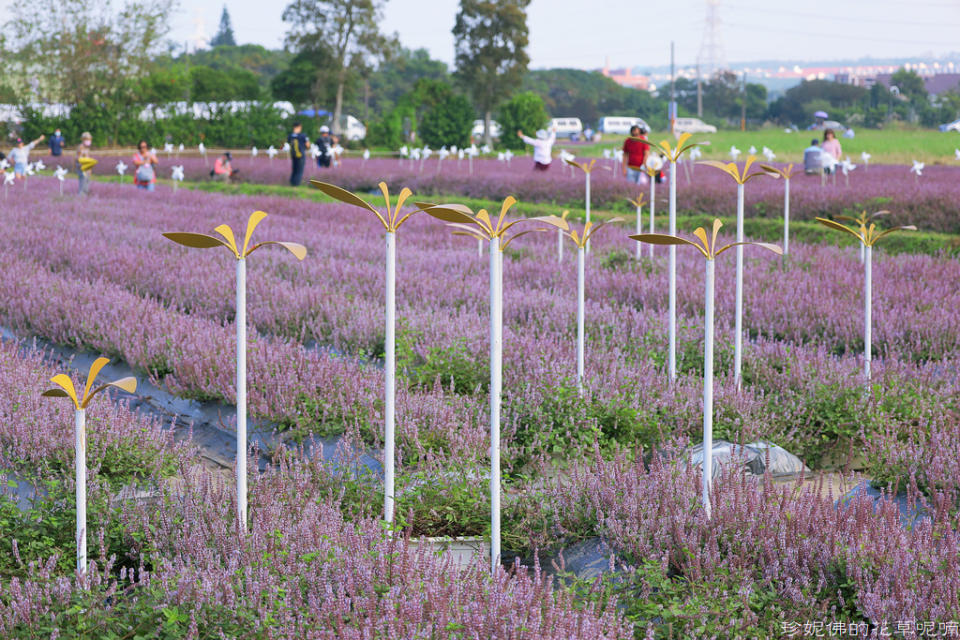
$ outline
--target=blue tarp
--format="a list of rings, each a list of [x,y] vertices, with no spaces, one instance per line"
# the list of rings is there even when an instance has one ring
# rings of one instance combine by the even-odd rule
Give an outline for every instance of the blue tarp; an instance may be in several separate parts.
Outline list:
[[[332,115],[329,111],[321,109],[315,110],[311,108],[298,111],[298,115],[314,118],[313,117],[323,118],[321,117],[329,117]]]

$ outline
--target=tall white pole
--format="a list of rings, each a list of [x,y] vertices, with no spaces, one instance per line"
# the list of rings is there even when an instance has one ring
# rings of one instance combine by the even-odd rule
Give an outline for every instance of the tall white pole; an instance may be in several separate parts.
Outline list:
[[[591,215],[591,185],[590,178],[591,174],[589,172],[585,172],[585,221],[589,224]],[[588,241],[586,245],[588,251],[589,251],[590,245]]]
[[[558,262],[562,263],[564,250],[563,236],[563,232],[559,229],[557,231],[557,242]]]
[[[865,271],[864,294],[864,373],[867,380],[871,379],[872,336],[872,247],[866,245],[864,267]]]
[[[585,305],[585,249],[582,247],[578,247],[577,256],[577,342],[576,350],[577,366],[577,384],[578,392],[582,395],[583,391],[584,369],[584,327]]]
[[[502,255],[500,248],[500,237],[493,237],[490,242],[490,385],[489,393],[490,403],[491,471],[490,481],[491,503],[491,570],[495,572],[500,563],[500,418],[502,379]]]
[[[652,175],[650,178],[650,197],[649,210],[650,218],[649,233],[655,233],[655,208],[656,210],[655,200],[656,184],[655,179]],[[649,254],[652,259],[654,255],[654,246],[651,242],[649,245]]]
[[[636,206],[636,234],[641,234],[643,231],[642,226],[642,207],[639,205]],[[638,262],[641,259],[642,243],[637,242],[635,248],[635,258]],[[654,245],[650,244],[651,248]]]
[[[85,409],[78,409],[75,413],[75,464],[76,528],[77,569],[80,575],[85,575],[87,568],[87,537],[86,514],[86,445],[85,422]]]
[[[246,323],[245,284],[246,274],[244,257],[237,260],[236,276],[237,280],[236,303],[237,358],[236,377],[237,427],[237,458],[236,462],[237,476],[237,507],[241,527],[245,532],[247,521],[247,415],[246,392]]]
[[[789,250],[789,230],[790,208],[790,178],[785,178],[784,205],[784,226],[783,249],[783,255],[787,257]]]
[[[677,304],[676,283],[676,245],[669,245],[668,273],[669,279],[669,323],[668,368],[670,380],[675,380],[677,376],[676,359],[676,308]],[[669,176],[669,235],[676,235],[676,192],[677,184],[675,163],[671,168]]]
[[[734,376],[737,389],[740,390],[741,380],[742,358],[742,320],[743,298],[743,273],[744,269],[743,250],[743,244],[736,246],[736,278],[735,301],[735,325],[734,348]],[[737,242],[744,242],[743,222],[744,216],[744,184],[737,184],[737,223],[736,238]]]
[[[865,245],[861,243],[859,249],[859,257],[861,264],[864,264],[865,260]]]
[[[710,491],[712,481],[713,409],[714,319],[714,299],[715,263],[714,259],[707,259],[706,264],[705,282],[704,355],[703,422],[703,458],[702,473],[703,493],[702,498],[704,508],[708,518],[711,514]]]
[[[389,230],[386,234],[386,273],[385,296],[385,357],[384,361],[385,379],[385,410],[384,473],[385,490],[384,503],[384,520],[388,523],[393,523],[394,508],[395,442],[395,343],[396,285],[396,234]]]
[[[483,253],[483,240],[479,238],[478,239],[478,257],[482,257]]]

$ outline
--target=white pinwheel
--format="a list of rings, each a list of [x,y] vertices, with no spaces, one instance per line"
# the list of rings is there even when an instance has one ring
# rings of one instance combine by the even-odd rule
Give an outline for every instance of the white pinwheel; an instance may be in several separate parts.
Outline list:
[[[918,179],[922,174],[922,172],[925,166],[925,163],[914,160],[912,166],[909,171],[914,174],[916,182]]]
[[[500,162],[505,162],[505,156],[503,152],[498,152],[497,156],[497,160]]]
[[[736,161],[739,156],[740,154],[741,156],[741,151],[734,145],[732,145],[730,149],[729,154],[732,160]]]
[[[8,161],[4,158],[5,159],[0,159],[0,170],[6,170],[10,165]]]
[[[404,145],[399,149],[399,153],[402,158],[408,157],[409,155],[409,148],[405,145]]]
[[[689,150],[688,154],[691,161],[695,161],[702,156],[702,151],[698,146],[694,146]]]
[[[864,165],[865,169],[867,168],[869,164],[869,160],[871,159],[872,155],[866,151],[862,151],[864,152],[861,152],[861,158],[862,162]]]
[[[480,149],[483,154],[490,154],[492,151],[491,145],[485,144]]]
[[[180,143],[178,149],[179,152],[183,152],[185,148],[183,143]]]
[[[42,160],[38,159],[34,164],[34,168],[36,171],[40,171],[46,168],[46,167]]]
[[[426,145],[422,148],[421,153],[423,158],[426,159],[430,157],[434,151]]]
[[[440,160],[442,160],[450,156],[450,152],[444,145],[438,152],[438,156]]]
[[[290,145],[289,142],[285,142],[282,147],[281,151],[285,153],[289,153],[290,149]]]
[[[172,167],[172,172],[171,176],[172,180],[177,181],[184,181],[184,165],[176,165]]]
[[[369,160],[370,156],[370,152],[369,149],[364,149],[362,156],[362,157],[364,161]]]
[[[465,152],[462,148],[457,151],[457,156],[458,160],[462,160],[465,156]]]
[[[605,159],[611,159],[611,150],[608,148],[604,148],[602,151],[602,157]]]
[[[67,170],[58,165],[54,172],[54,176],[61,182],[63,182],[68,172]]]
[[[256,157],[257,157],[259,153],[259,149],[255,146],[254,145],[251,149],[251,157],[255,158]]]
[[[276,156],[278,152],[276,148],[272,145],[267,149],[267,154],[268,156],[271,160]]]
[[[844,175],[848,175],[850,171],[853,171],[857,165],[853,164],[848,156],[840,163],[841,169]]]
[[[776,158],[776,154],[768,147],[764,146],[762,152],[764,156],[768,162],[772,162]]]
[[[504,153],[505,158],[508,165],[511,161],[514,154],[511,150],[507,149]]]
[[[31,163],[26,165],[25,170],[25,175],[27,176],[31,176],[35,175],[34,164]]]
[[[319,147],[316,145],[312,145],[309,151],[311,158],[316,159],[321,153]]]
[[[457,154],[458,152],[458,147],[455,145],[451,145],[450,149],[450,153],[453,154]]]
[[[122,177],[124,175],[127,168],[127,166],[122,160],[117,163],[116,168],[117,173]]]
[[[415,148],[411,150],[410,154],[410,158],[413,160],[420,160],[421,156],[421,149],[417,148]]]
[[[13,173],[5,173],[4,176],[4,186],[8,186],[14,183],[15,178],[15,174]]]
[[[955,151],[955,158],[958,160],[960,160],[960,148],[956,148]]]
[[[172,143],[165,143],[164,146],[164,152],[168,154],[168,155],[174,151],[174,148]]]
[[[198,143],[198,150],[201,155],[205,155],[206,153],[206,148],[203,142]]]
[[[748,150],[748,154],[751,155],[755,155],[757,154],[757,150],[755,146],[751,145]]]

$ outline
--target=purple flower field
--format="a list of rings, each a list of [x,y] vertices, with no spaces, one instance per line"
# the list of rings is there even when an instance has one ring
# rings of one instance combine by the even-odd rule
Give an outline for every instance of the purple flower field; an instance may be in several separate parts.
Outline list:
[[[583,207],[584,174],[555,160],[547,174],[534,173],[529,157],[519,156],[509,164],[488,158],[475,159],[472,174],[467,160],[429,158],[422,163],[394,158],[345,158],[339,168],[323,169],[308,161],[304,179],[322,179],[356,192],[375,191],[378,181],[407,186],[420,195],[456,195],[500,201],[509,194],[526,203],[556,203],[564,206]],[[905,165],[874,165],[851,172],[848,186],[843,175],[828,179],[825,187],[818,176],[805,176],[801,166],[791,180],[791,215],[795,220],[812,220],[815,216],[858,213],[862,210],[890,209],[890,224],[915,224],[924,230],[960,233],[960,209],[956,197],[956,185],[960,177],[960,166],[928,166],[918,180]],[[681,167],[678,189],[678,211],[726,216],[735,214],[736,198],[731,180],[721,172],[708,166],[694,166],[689,174]],[[637,196],[637,187],[611,171],[612,161],[600,160],[592,176],[592,203],[595,208],[631,209],[626,199]],[[783,181],[764,178],[752,180],[746,187],[746,216],[783,217]],[[290,161],[280,155],[272,160],[265,157],[236,159],[239,181],[260,184],[288,185]],[[169,178],[172,165],[184,165],[186,180],[208,181],[213,158],[205,163],[201,157],[161,158],[160,178]],[[115,158],[107,158],[94,172],[115,177]],[[665,182],[657,188],[658,210],[666,212],[668,188]],[[124,178],[132,190],[131,177]],[[643,190],[649,199],[649,186]]]
[[[862,267],[854,249],[792,243],[790,262],[746,249],[744,386],[739,393],[731,376],[734,256],[723,254],[717,263],[716,436],[737,441],[770,440],[799,455],[814,471],[844,471],[903,492],[930,517],[904,528],[895,502],[860,498],[835,507],[836,494],[725,474],[717,487],[712,521],[697,506],[699,475],[680,463],[642,460],[654,448],[666,454],[701,436],[703,257],[678,249],[679,379],[671,386],[665,374],[666,249],[634,263],[628,226],[606,228],[594,238],[586,269],[586,394],[575,389],[576,277],[572,245],[558,264],[555,232],[528,235],[509,247],[504,259],[504,527],[507,546],[525,559],[591,536],[605,539],[624,578],[566,587],[532,569],[488,575],[479,565],[463,573],[381,531],[375,490],[292,453],[251,481],[251,534],[237,531],[229,475],[198,468],[193,447],[173,444],[161,424],[104,399],[90,421],[91,481],[104,496],[117,481],[149,484],[160,497],[156,505],[103,506],[97,570],[86,591],[51,549],[0,539],[0,624],[4,637],[57,637],[77,627],[70,605],[106,620],[112,607],[147,628],[162,609],[176,612],[183,637],[211,637],[212,629],[245,629],[255,638],[473,637],[482,638],[779,637],[787,623],[827,619],[859,624],[874,637],[898,620],[945,623],[960,619],[960,481],[960,318],[960,263],[945,256],[874,253],[873,380],[863,381]],[[208,232],[224,221],[240,232],[252,210],[269,212],[255,238],[302,242],[310,252],[302,263],[270,247],[250,257],[248,277],[248,402],[252,413],[309,448],[311,437],[345,433],[362,447],[377,447],[382,439],[383,230],[373,216],[348,206],[280,197],[220,195],[159,185],[156,193],[139,193],[130,185],[94,183],[89,199],[61,196],[52,178],[34,178],[1,195],[0,324],[19,334],[118,358],[180,397],[233,403],[233,260],[224,251],[187,251],[159,235],[166,231]],[[398,482],[416,488],[418,476],[437,483],[449,512],[486,514],[487,416],[488,263],[472,240],[452,236],[438,221],[418,213],[398,232]],[[69,411],[37,395],[53,372],[39,353],[0,347],[0,471],[68,478],[73,465]],[[546,179],[529,173],[522,157],[509,166],[483,159],[469,176],[466,161],[428,159],[423,170],[392,160],[348,161],[323,179],[363,192],[385,177],[394,193],[409,185],[417,195],[454,194],[495,199],[511,193],[529,202],[577,202],[583,181],[554,166]],[[798,220],[843,211],[881,198],[896,218],[943,231],[957,231],[955,168],[931,167],[917,185],[905,167],[875,166],[822,189],[817,178],[794,178],[792,211]],[[736,202],[729,177],[700,165],[690,186],[680,177],[680,209],[730,215]],[[760,177],[746,186],[752,212],[778,216],[783,184]],[[594,205],[609,207],[632,193],[602,170],[594,176]],[[282,183],[288,162],[257,159],[257,181]],[[415,531],[437,516],[413,498],[407,504]],[[457,472],[467,479],[461,487],[444,483]],[[64,554],[71,559],[69,521]],[[201,160],[186,176],[200,178]]]

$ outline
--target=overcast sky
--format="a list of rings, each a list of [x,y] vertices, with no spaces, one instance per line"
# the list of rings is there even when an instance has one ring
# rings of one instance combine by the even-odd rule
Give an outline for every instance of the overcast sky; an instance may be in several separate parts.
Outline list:
[[[960,0],[807,0],[803,2],[777,3],[766,0],[719,0],[719,34],[727,62],[778,59],[818,60],[844,58],[937,55],[960,50]],[[633,0],[532,0],[529,10],[531,68],[566,66],[590,69],[600,67],[608,57],[612,66],[657,66],[669,63],[669,42],[676,41],[678,64],[695,63],[705,29],[706,0],[667,0],[640,2]],[[387,0],[383,30],[398,33],[405,47],[426,47],[433,57],[452,63],[453,52],[452,28],[459,0]],[[228,5],[238,43],[254,42],[270,47],[281,47],[285,28],[281,16],[284,0],[229,0]],[[180,0],[181,8],[174,17],[172,37],[180,42],[193,39],[199,24],[208,38],[216,31],[224,0]],[[11,0],[0,0],[0,7],[5,9]]]

